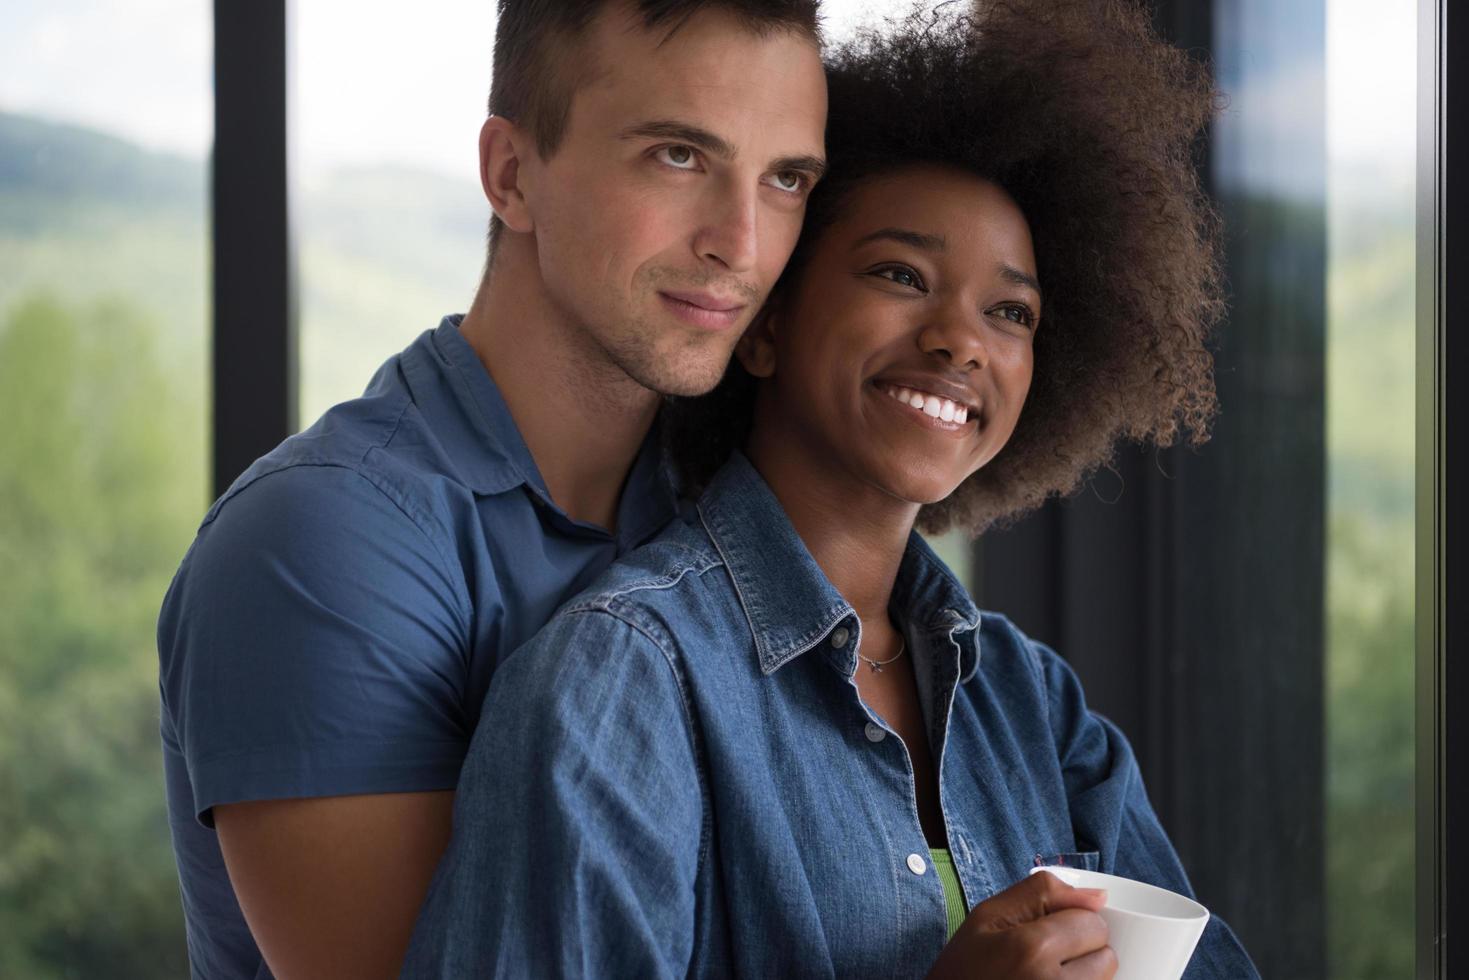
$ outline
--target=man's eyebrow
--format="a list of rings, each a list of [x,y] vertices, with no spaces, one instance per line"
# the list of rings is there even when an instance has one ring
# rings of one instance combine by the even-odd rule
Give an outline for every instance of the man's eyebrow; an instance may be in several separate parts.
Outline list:
[[[722,158],[729,159],[735,155],[735,149],[728,141],[699,127],[673,120],[655,120],[637,124],[621,131],[618,138],[623,140],[646,139],[666,140],[692,146]]]
[[[724,159],[734,158],[737,149],[726,140],[700,127],[674,120],[654,120],[637,124],[622,131],[618,138],[625,140],[648,139],[663,140],[690,145]],[[827,162],[819,156],[809,155],[796,155],[777,159],[768,168],[774,172],[795,171],[809,173],[814,181],[823,176],[827,168]]]
[[[943,236],[892,227],[886,227],[865,235],[854,244],[854,249],[872,241],[885,240],[894,241],[931,252],[943,252],[946,248],[946,242]]]
[[[808,173],[813,181],[820,180],[825,174],[827,170],[827,162],[820,157],[809,155],[801,155],[789,157],[779,158],[771,165],[770,170],[777,173],[792,171]]]
[[[1008,282],[1030,288],[1039,296],[1043,295],[1040,284],[1035,277],[1019,269],[1009,266],[1002,266],[1000,273],[1001,278]]]

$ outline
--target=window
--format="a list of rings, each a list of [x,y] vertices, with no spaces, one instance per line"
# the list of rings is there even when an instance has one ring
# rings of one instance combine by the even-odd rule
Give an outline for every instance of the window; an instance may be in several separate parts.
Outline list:
[[[1344,0],[1218,0],[1159,5],[1159,27],[1175,42],[1209,57],[1226,99],[1206,153],[1210,184],[1225,223],[1231,304],[1215,357],[1221,406],[1212,441],[1198,452],[1123,453],[1115,473],[1100,473],[1091,490],[979,545],[982,598],[1058,648],[1079,669],[1094,707],[1120,723],[1135,745],[1153,801],[1204,901],[1233,924],[1265,976],[1364,978],[1409,975],[1414,965],[1414,575],[1414,211],[1416,7]]]
[[[415,5],[409,19],[393,6],[366,6],[330,0],[308,0],[295,6],[294,98],[298,210],[300,337],[300,420],[302,429],[335,403],[359,396],[377,368],[446,314],[466,311],[482,272],[490,212],[478,180],[478,132],[487,110],[493,40],[493,3],[440,0]],[[383,71],[384,57],[392,59],[392,71]]]
[[[1227,227],[1232,304],[1217,358],[1223,411],[1213,441],[1197,453],[1125,454],[1093,489],[971,547],[957,536],[936,543],[947,560],[969,575],[982,606],[1003,611],[1078,667],[1093,705],[1123,725],[1136,747],[1152,797],[1205,902],[1235,925],[1266,976],[1364,978],[1409,975],[1427,909],[1414,901],[1414,735],[1415,523],[1415,432],[1414,279],[1433,257],[1415,248],[1417,5],[1346,0],[1165,0],[1155,6],[1162,31],[1209,61],[1230,101],[1213,130],[1204,163]],[[207,505],[210,444],[208,157],[213,140],[210,6],[188,0],[90,0],[64,8],[19,0],[0,13],[0,419],[0,769],[0,976],[181,976],[188,970],[158,764],[155,623],[159,600]],[[432,0],[406,19],[326,0],[295,3],[292,150],[300,315],[300,425],[362,390],[376,367],[447,313],[464,311],[479,280],[488,212],[476,178],[476,139],[491,75],[492,4]],[[836,39],[905,7],[905,0],[825,0],[828,35]]]
[[[167,833],[159,757],[154,625],[159,601],[206,505],[207,445],[208,234],[206,157],[212,137],[209,6],[190,0],[155,0],[142,4],[101,0],[65,6],[21,0],[0,13],[0,414],[6,421],[0,465],[0,884],[0,975],[36,978],[72,976],[153,977],[187,973],[177,885]]]
[[[1327,975],[1334,978],[1408,977],[1414,969],[1414,620],[1415,148],[1416,10],[1414,4],[1327,0],[1327,260],[1326,849]]]

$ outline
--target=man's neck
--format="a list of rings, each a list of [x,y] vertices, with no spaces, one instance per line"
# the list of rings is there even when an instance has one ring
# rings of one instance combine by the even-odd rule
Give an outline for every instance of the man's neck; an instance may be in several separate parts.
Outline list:
[[[656,415],[659,396],[633,381],[551,303],[542,286],[534,258],[522,249],[501,247],[492,274],[487,276],[461,326],[461,332],[492,376],[544,480],[551,497],[570,517],[614,530],[623,483]]]

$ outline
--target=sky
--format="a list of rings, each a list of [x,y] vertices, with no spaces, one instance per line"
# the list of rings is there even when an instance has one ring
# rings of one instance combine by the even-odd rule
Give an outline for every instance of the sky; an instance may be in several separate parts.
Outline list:
[[[488,89],[494,0],[421,0],[411,5],[323,0],[294,0],[293,130],[300,173],[308,182],[342,165],[396,163],[458,175],[475,173],[476,138]],[[212,130],[211,82],[212,4],[204,0],[8,0],[0,11],[0,109],[36,114],[103,129],[155,149],[199,157],[206,153]],[[1325,107],[1329,158],[1354,167],[1412,168],[1417,5],[1411,0],[1326,0],[1326,90],[1309,82],[1314,67],[1272,61],[1272,50],[1244,51],[1217,66],[1220,80],[1248,79],[1249,91],[1235,93],[1232,111],[1250,110],[1240,121],[1288,140],[1300,114],[1286,111],[1291,106]],[[828,34],[838,38],[898,7],[892,0],[824,0]],[[1283,0],[1233,0],[1245,20],[1254,9],[1280,11]]]

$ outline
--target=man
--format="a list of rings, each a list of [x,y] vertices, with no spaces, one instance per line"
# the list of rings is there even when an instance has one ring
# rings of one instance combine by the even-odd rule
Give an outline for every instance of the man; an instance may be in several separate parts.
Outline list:
[[[447,319],[381,368],[364,397],[340,406],[254,464],[210,510],[165,600],[159,626],[162,729],[170,812],[195,976],[367,977],[396,975],[420,903],[448,836],[453,790],[467,745],[486,690],[497,663],[618,556],[650,537],[674,514],[652,429],[660,394],[696,394],[711,388],[796,243],[808,189],[822,174],[825,94],[813,0],[501,0],[489,118],[480,134],[480,178],[495,213],[487,272],[468,314]]]

